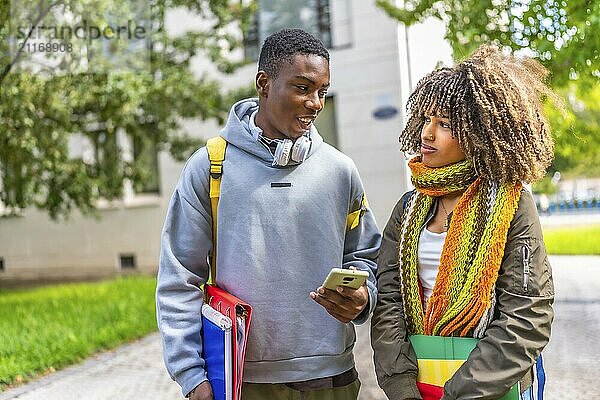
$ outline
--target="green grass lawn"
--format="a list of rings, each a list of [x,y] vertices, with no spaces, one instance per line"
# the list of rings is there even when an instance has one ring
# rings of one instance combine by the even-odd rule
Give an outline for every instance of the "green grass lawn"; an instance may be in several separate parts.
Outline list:
[[[93,353],[142,336],[156,329],[154,294],[156,283],[155,278],[137,276],[93,283],[67,284],[24,290],[4,290],[0,292],[0,391],[8,385],[25,381],[36,375],[57,369],[81,360]]]
[[[600,225],[558,228],[545,228],[543,234],[548,254],[571,255],[600,255]]]

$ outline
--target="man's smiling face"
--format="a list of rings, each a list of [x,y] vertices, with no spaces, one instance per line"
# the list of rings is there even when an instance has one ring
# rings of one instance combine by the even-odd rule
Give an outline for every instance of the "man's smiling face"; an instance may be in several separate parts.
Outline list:
[[[271,138],[288,138],[294,140],[301,136],[309,130],[325,103],[325,97],[330,84],[329,62],[319,55],[311,55],[297,54],[292,57],[292,62],[283,62],[277,76],[273,78],[263,71],[259,71],[256,78],[256,83],[260,98],[260,107],[256,119],[256,124],[262,129],[265,136]]]

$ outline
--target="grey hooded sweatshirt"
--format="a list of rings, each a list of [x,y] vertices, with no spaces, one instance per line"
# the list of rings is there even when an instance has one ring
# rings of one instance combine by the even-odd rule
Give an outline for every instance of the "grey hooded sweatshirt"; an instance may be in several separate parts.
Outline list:
[[[313,126],[310,133],[312,144],[308,157],[304,162],[281,167],[272,167],[273,155],[249,133],[248,116],[259,106],[255,98],[238,102],[232,107],[227,124],[220,134],[228,143],[225,157],[218,214],[217,285],[253,305],[253,318],[249,333],[243,381],[269,383],[295,382],[336,375],[353,367],[354,326],[337,321],[309,296],[322,282],[332,267],[355,267],[369,272],[369,304],[353,323],[358,324],[366,321],[376,302],[375,261],[381,238],[372,213],[366,207],[357,227],[346,231],[347,214],[360,209],[364,190],[356,168],[352,160],[324,142]],[[212,221],[209,197],[209,161],[204,146],[189,158],[171,199],[163,230],[157,290],[157,317],[163,343],[165,364],[172,378],[180,384],[184,395],[206,379],[200,334],[202,293],[198,287],[208,279]]]

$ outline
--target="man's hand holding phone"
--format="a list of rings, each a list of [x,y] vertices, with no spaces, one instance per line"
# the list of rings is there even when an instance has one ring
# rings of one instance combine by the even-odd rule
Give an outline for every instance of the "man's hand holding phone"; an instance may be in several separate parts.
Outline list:
[[[348,323],[358,316],[368,303],[369,296],[365,281],[369,273],[357,270],[354,266],[348,270],[333,268],[323,285],[316,289],[316,292],[310,292],[310,297],[326,309],[327,312],[342,323]],[[356,289],[350,286],[358,287]]]

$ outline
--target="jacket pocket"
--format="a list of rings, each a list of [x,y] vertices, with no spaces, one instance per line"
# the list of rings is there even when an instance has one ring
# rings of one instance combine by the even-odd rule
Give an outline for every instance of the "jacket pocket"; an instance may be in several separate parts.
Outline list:
[[[512,293],[531,297],[550,296],[554,294],[551,269],[547,259],[545,248],[543,243],[540,239],[534,238],[523,238],[515,242],[511,247],[503,262],[501,272],[505,277],[500,276],[499,280],[506,280],[505,284],[507,289]],[[500,281],[498,286],[504,286]]]
[[[521,244],[521,262],[523,270],[522,278],[523,282],[522,288],[524,293],[527,293],[528,289],[529,281],[529,276],[531,273],[530,265],[531,263],[531,251],[530,246],[526,243]]]

